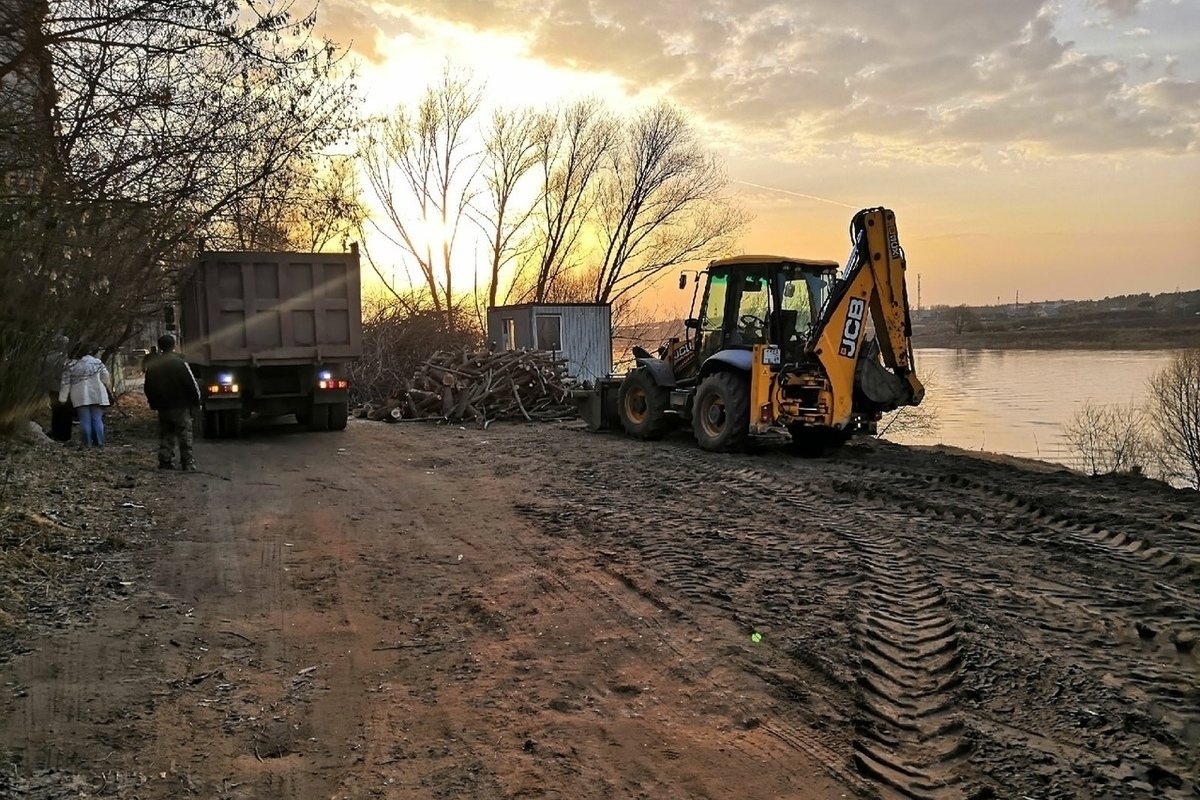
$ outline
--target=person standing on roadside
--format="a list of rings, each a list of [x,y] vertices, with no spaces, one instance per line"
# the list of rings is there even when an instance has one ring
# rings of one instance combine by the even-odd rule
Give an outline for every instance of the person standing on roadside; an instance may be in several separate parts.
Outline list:
[[[71,404],[59,400],[63,375],[67,362],[67,348],[69,341],[66,336],[59,335],[54,338],[50,349],[43,358],[42,367],[43,387],[48,396],[50,407],[50,435],[53,440],[61,442],[71,441],[74,414]]]
[[[143,358],[141,364],[142,373],[145,373],[149,364],[158,354],[158,347],[153,345]]]
[[[83,356],[68,362],[62,374],[58,399],[60,403],[71,402],[79,419],[82,441],[85,446],[102,446],[106,443],[103,419],[103,408],[110,404],[110,375],[104,364],[96,355],[99,351],[98,346],[87,346]]]
[[[193,455],[192,413],[201,405],[201,396],[198,384],[186,361],[175,352],[175,338],[168,333],[158,339],[158,353],[146,361],[144,390],[150,409],[157,411],[159,436],[158,465],[160,469],[172,469],[175,449],[178,445],[181,469],[193,472],[196,468]]]

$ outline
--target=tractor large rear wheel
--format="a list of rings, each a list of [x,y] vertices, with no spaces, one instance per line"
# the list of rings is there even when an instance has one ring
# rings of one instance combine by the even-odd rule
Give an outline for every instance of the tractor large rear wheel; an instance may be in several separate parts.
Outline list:
[[[745,377],[734,372],[722,371],[713,374],[704,379],[697,390],[693,412],[693,430],[699,446],[705,450],[719,452],[744,451],[749,439],[749,384]]]
[[[645,440],[659,439],[669,430],[674,418],[668,413],[670,404],[670,390],[657,385],[647,368],[639,368],[629,373],[622,382],[618,394],[618,410],[622,425],[629,436]]]

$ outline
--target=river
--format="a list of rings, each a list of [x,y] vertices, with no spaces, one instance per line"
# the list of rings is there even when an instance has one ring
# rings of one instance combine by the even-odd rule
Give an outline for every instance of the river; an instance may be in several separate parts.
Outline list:
[[[923,349],[916,352],[917,375],[929,386],[925,402],[936,411],[937,429],[915,433],[885,433],[886,439],[909,444],[945,444],[969,450],[986,451],[1049,461],[1076,467],[1079,463],[1063,439],[1063,429],[1083,403],[1128,405],[1144,403],[1148,396],[1147,382],[1151,374],[1168,364],[1173,354],[1169,351],[1060,351]]]

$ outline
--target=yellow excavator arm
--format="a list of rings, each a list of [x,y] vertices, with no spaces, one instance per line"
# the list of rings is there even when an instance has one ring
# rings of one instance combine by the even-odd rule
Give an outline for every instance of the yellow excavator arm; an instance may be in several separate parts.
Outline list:
[[[894,213],[887,208],[870,208],[857,213],[851,223],[852,250],[841,280],[829,300],[808,348],[811,355],[819,360],[830,382],[830,424],[843,429],[855,414],[855,388],[875,410],[890,410],[903,405],[918,405],[924,396],[924,387],[915,374],[911,337],[911,321],[905,281],[905,257],[899,242]],[[874,324],[878,356],[864,337],[869,318]]]

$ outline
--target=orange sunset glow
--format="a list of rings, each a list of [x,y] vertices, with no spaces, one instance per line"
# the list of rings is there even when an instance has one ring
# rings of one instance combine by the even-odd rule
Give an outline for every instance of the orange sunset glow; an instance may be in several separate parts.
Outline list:
[[[754,216],[740,250],[843,260],[847,221],[857,208],[883,204],[896,210],[911,270],[920,274],[924,305],[1096,298],[1111,295],[1195,288],[1200,280],[1200,259],[1193,245],[1200,230],[1200,4],[1175,0],[1007,1],[913,0],[892,4],[816,2],[770,4],[746,0],[730,3],[436,2],[327,0],[322,6],[324,35],[351,47],[371,109],[382,112],[413,99],[451,62],[484,81],[490,103],[540,106],[563,97],[600,96],[619,111],[663,98],[684,109],[728,168],[729,188]],[[464,274],[469,270],[469,248],[461,248]],[[663,303],[678,303],[678,294],[666,292]]]

